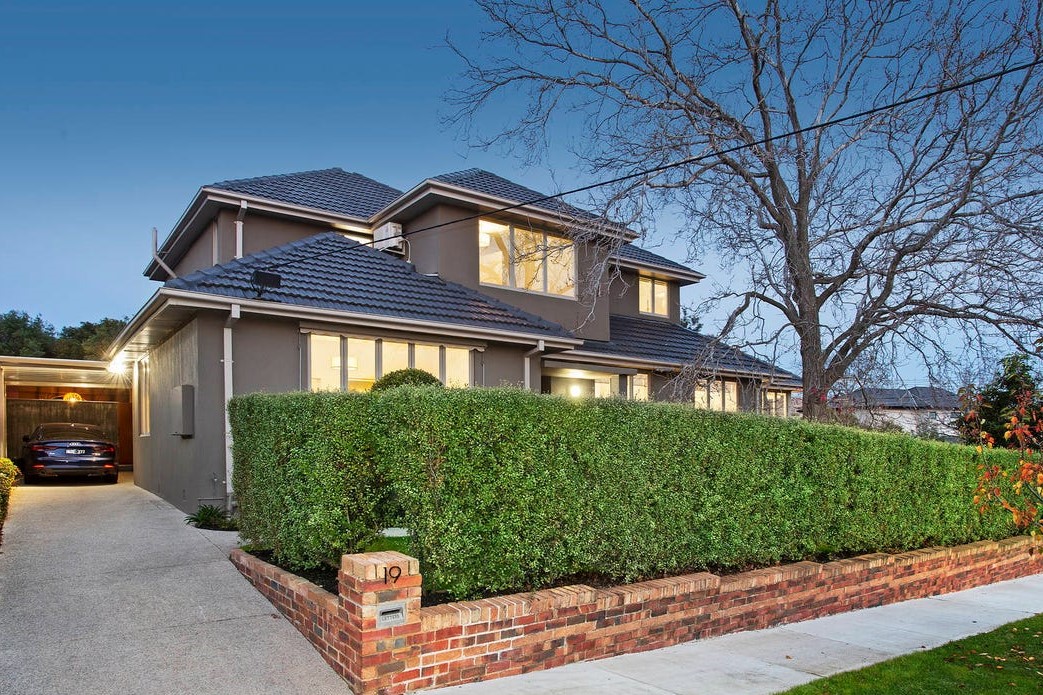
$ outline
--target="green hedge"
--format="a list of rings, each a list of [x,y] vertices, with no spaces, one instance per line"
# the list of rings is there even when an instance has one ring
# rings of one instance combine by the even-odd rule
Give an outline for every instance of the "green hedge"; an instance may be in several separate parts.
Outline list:
[[[282,560],[302,566],[338,561],[340,553],[359,550],[382,525],[403,524],[411,528],[413,547],[429,580],[458,597],[541,587],[565,577],[594,574],[624,581],[690,569],[727,569],[789,561],[814,555],[901,549],[1002,537],[1012,532],[1005,515],[979,516],[972,503],[978,463],[972,448],[845,428],[752,415],[713,413],[686,406],[609,400],[573,401],[514,390],[402,388],[375,394],[253,395],[234,399],[231,406],[241,533],[251,542],[272,548]]]
[[[0,458],[0,529],[2,529],[8,510],[11,490],[15,480],[19,474],[19,470],[11,460],[7,458]]]

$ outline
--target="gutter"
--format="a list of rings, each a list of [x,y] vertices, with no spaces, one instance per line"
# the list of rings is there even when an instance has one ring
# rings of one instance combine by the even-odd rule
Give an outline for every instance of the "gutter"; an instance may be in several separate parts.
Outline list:
[[[550,347],[568,350],[582,345],[583,341],[578,339],[517,332],[501,331],[430,321],[421,321],[368,314],[352,313],[335,310],[292,305],[260,300],[252,300],[160,287],[114,340],[106,356],[111,362],[126,345],[147,323],[153,315],[168,307],[180,307],[229,311],[232,305],[240,305],[240,312],[260,315],[268,317],[275,316],[318,321],[337,324],[350,323],[361,326],[386,330],[399,330],[443,336],[452,336],[495,342],[530,345],[541,342]]]
[[[428,178],[370,217],[370,223],[374,228],[381,222],[392,218],[410,206],[428,196],[446,196],[454,200],[497,209],[505,207],[512,207],[503,214],[513,214],[540,220],[553,225],[567,224],[572,227],[591,231],[606,237],[631,241],[640,237],[637,233],[609,221],[596,218],[585,220],[531,205],[520,205],[520,201],[507,199]]]
[[[573,358],[581,358],[586,361],[597,363],[602,362],[613,364],[631,365],[635,366],[655,369],[659,368],[675,370],[684,368],[690,363],[653,360],[639,358],[622,355],[618,356],[580,350],[572,350],[556,354],[554,359],[569,361]],[[776,383],[782,381],[791,381],[800,382],[800,377],[792,375],[784,375],[780,373],[738,371],[720,369],[718,373],[738,377],[764,379],[774,382],[770,385],[777,388],[799,390],[801,386]]]

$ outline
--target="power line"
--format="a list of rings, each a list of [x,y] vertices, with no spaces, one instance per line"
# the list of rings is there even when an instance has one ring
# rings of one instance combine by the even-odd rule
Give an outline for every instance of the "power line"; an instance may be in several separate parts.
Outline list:
[[[491,210],[470,215],[391,236],[380,241],[402,239],[420,233],[553,200],[558,201],[561,197],[589,191],[597,188],[647,176],[674,168],[701,162],[705,160],[768,144],[780,140],[842,124],[929,99],[1035,67],[1043,64],[1043,58],[1034,60],[918,95],[797,129],[751,142],[736,145],[709,153],[689,157],[676,161],[549,195],[542,196]],[[306,260],[318,258],[344,251],[344,249],[333,249],[327,251],[291,259],[267,266],[264,270],[269,271]],[[358,242],[359,246],[372,246],[378,241],[374,240],[369,242]]]

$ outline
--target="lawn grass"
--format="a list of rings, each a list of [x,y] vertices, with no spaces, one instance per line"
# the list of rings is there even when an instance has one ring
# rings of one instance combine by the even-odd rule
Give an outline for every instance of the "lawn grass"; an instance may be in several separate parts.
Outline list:
[[[956,641],[931,650],[899,657],[855,671],[839,674],[788,690],[786,695],[838,695],[858,693],[893,693],[907,695],[950,693],[1043,693],[1043,614],[1006,625],[991,632]]]

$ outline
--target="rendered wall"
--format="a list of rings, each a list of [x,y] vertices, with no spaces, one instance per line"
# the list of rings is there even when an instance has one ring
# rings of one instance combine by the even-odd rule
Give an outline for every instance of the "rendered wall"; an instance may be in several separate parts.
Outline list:
[[[653,319],[668,320],[676,323],[680,321],[680,288],[676,282],[668,281],[668,316],[658,316],[645,314],[640,311],[639,299],[638,272],[627,268],[621,268],[618,276],[612,279],[608,295],[611,314]]]
[[[221,316],[201,314],[151,351],[149,356],[150,384],[149,392],[150,410],[149,434],[136,436],[135,455],[135,483],[165,499],[183,511],[194,512],[200,504],[223,504],[225,500],[225,474],[223,422],[223,397]],[[194,436],[188,438],[173,435],[174,414],[172,392],[175,386],[194,386]]]
[[[221,210],[186,252],[174,269],[180,277],[200,269],[213,266],[215,235],[218,265],[234,260],[236,247],[235,236],[235,223],[239,210],[225,208]],[[244,218],[243,231],[243,256],[331,230],[330,226],[247,211]]]
[[[604,297],[598,299],[591,295],[589,279],[596,260],[593,250],[587,245],[581,244],[577,250],[577,265],[580,284],[577,299],[558,297],[479,284],[478,220],[471,219],[409,236],[409,259],[421,273],[437,273],[442,279],[463,285],[558,324],[571,331],[576,330],[579,337],[607,341],[609,329],[608,323],[609,303]],[[404,231],[408,232],[472,215],[474,211],[447,205],[438,205],[405,224]],[[550,232],[556,231],[548,226],[544,226]]]

